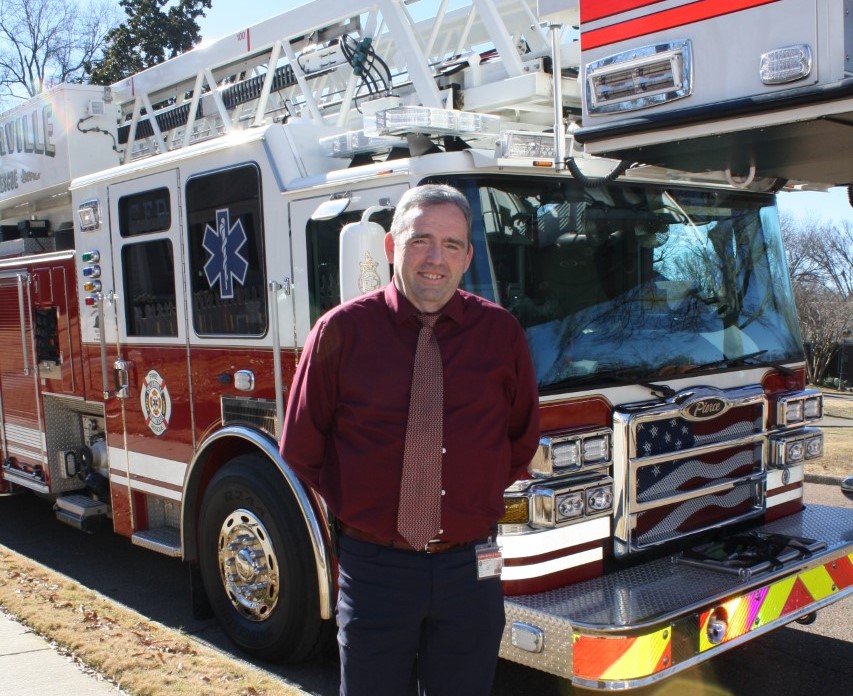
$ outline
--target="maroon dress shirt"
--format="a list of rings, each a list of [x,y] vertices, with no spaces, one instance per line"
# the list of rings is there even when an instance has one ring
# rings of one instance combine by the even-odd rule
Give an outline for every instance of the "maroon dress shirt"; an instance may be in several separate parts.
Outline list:
[[[413,362],[420,325],[415,307],[392,284],[339,306],[320,318],[309,335],[291,388],[281,444],[281,456],[303,481],[318,491],[338,520],[384,540],[401,540],[396,525]],[[444,455],[442,463],[442,539],[451,542],[465,542],[485,537],[504,512],[503,490],[524,474],[539,441],[538,393],[533,368],[523,331],[513,316],[497,305],[464,291],[457,291],[444,308],[435,329],[444,367]]]

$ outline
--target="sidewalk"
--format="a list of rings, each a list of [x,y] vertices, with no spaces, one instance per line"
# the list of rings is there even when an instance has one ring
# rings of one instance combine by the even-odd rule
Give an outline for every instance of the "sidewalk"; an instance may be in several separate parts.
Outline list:
[[[59,654],[47,641],[0,610],[0,696],[118,696],[122,691],[96,675],[86,673],[73,662]]]

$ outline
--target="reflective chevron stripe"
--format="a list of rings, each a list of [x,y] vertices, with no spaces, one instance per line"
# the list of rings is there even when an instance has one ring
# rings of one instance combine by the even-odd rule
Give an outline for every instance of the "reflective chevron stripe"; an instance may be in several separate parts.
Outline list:
[[[650,675],[667,668],[671,662],[671,638],[672,632],[668,627],[643,636],[627,637],[576,636],[574,641],[573,664],[575,676],[583,679],[594,680],[618,680],[635,679]]]
[[[731,600],[716,608],[702,613],[700,621],[699,651],[704,652],[718,645],[732,640],[828,597],[842,589],[853,586],[853,554],[781,580],[767,587]],[[708,623],[714,617],[720,617],[722,608],[727,618],[727,628],[721,643],[711,643],[707,636]]]

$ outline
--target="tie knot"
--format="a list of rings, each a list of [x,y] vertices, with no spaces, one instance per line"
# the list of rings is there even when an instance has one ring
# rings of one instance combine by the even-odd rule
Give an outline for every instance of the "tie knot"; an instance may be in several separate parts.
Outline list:
[[[417,315],[419,321],[423,327],[433,328],[437,322],[441,314],[435,313],[437,314],[421,314]]]

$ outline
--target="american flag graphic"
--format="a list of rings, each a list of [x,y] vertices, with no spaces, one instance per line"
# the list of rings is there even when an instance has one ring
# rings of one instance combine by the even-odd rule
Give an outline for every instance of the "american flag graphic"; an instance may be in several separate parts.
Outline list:
[[[732,441],[764,433],[764,405],[762,401],[733,406],[715,418],[693,420],[673,412],[649,419],[639,418],[633,424],[635,447],[631,480],[636,505],[655,506],[632,514],[634,521],[632,544],[635,548],[657,543],[685,534],[701,531],[760,511],[760,486],[748,479],[764,471],[762,441],[736,444]],[[702,493],[710,486],[741,481],[735,488],[718,493]],[[694,449],[717,444],[711,451],[691,453]],[[694,494],[688,500],[676,501],[671,499],[686,494]]]
[[[735,448],[730,448],[698,457],[650,465],[638,469],[636,481],[637,502],[647,502],[664,498],[673,494],[699,489],[705,486],[724,481],[738,479],[761,471],[762,463],[762,450],[760,442]]]
[[[763,404],[750,404],[730,409],[718,417],[696,421],[692,421],[679,416],[674,416],[663,419],[641,422],[636,426],[636,457],[654,456],[659,454],[679,452],[693,447],[722,442],[761,432],[763,427]]]
[[[641,546],[666,540],[674,536],[698,532],[721,524],[733,518],[747,514],[752,510],[759,511],[755,485],[742,485],[724,493],[696,498],[677,504],[666,506],[641,513],[637,517],[635,544]]]

